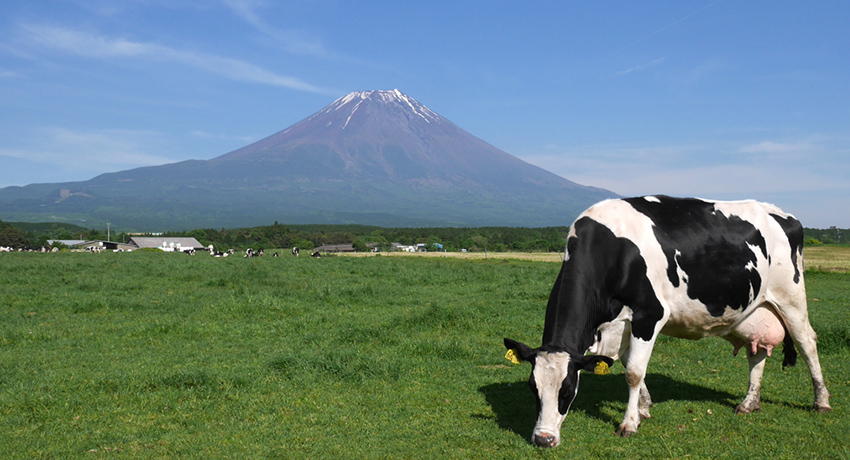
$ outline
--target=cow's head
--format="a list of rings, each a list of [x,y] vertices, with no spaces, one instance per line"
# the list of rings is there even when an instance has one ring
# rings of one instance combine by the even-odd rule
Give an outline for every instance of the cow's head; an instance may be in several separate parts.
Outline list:
[[[549,352],[531,348],[524,344],[505,338],[504,342],[507,349],[514,351],[510,355],[521,361],[526,361],[532,363],[532,370],[529,380],[530,387],[537,400],[538,418],[531,439],[535,445],[543,447],[556,447],[560,442],[560,428],[578,391],[579,381],[579,371],[600,372],[598,365],[606,369],[613,364],[613,359],[603,356],[572,356],[566,352]]]

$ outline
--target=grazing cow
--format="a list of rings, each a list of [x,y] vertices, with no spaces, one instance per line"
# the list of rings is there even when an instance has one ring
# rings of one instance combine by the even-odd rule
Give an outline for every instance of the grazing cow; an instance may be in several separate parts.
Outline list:
[[[264,249],[259,249],[258,251],[254,251],[252,248],[248,248],[246,251],[244,258],[248,258],[255,257],[259,257],[264,255]]]
[[[311,254],[311,257],[316,258],[320,258],[322,257],[320,252],[318,251],[316,251]]]
[[[214,245],[210,244],[207,249],[210,254],[214,257],[226,257],[232,253],[231,251],[226,252],[216,251],[214,249]]]
[[[297,246],[292,248],[292,255],[298,257],[300,252],[298,247]]]
[[[816,333],[809,324],[803,275],[803,231],[800,222],[773,205],[751,201],[726,202],[650,196],[602,201],[582,213],[570,228],[565,257],[547,304],[541,348],[536,349],[505,338],[509,359],[532,363],[530,385],[538,401],[538,418],[531,440],[537,445],[550,448],[560,443],[560,427],[578,390],[579,370],[592,370],[612,364],[617,356],[622,361],[629,390],[628,406],[616,434],[626,437],[636,432],[641,419],[648,418],[651,401],[644,380],[652,348],[659,334],[694,340],[710,336],[724,337],[737,349],[745,345],[750,369],[749,390],[736,412],[745,413],[760,410],[760,389],[765,360],[774,347],[785,340],[785,365],[794,365],[797,344],[811,373],[814,389],[814,406],[820,413],[831,410],[816,347]],[[585,355],[589,349],[601,355]]]

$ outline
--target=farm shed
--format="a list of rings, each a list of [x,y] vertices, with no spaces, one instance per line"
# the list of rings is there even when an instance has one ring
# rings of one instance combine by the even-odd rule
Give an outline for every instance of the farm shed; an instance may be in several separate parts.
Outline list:
[[[130,239],[129,243],[140,249],[145,248],[153,248],[162,250],[167,252],[178,251],[187,251],[191,249],[200,250],[206,249],[203,245],[194,238],[186,237],[166,237],[161,236],[157,237],[134,237]]]
[[[137,248],[135,245],[127,243],[114,242],[98,240],[78,242],[70,241],[75,244],[69,244],[65,243],[66,240],[58,240],[72,249],[83,249],[90,250],[94,249],[101,250],[110,250],[114,251],[118,250],[123,251],[131,251]]]
[[[320,252],[330,253],[351,252],[356,252],[352,244],[336,244],[334,245],[323,245],[318,247],[313,250],[313,252],[319,251]]]

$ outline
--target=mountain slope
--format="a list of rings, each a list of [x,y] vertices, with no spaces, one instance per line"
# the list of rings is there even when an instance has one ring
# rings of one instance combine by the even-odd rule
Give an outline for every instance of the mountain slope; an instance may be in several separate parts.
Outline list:
[[[80,183],[42,184],[0,189],[0,220],[43,220],[48,216],[64,220],[109,221],[115,226],[142,229],[253,226],[278,221],[290,223],[356,223],[389,226],[527,226],[568,225],[577,213],[598,200],[616,196],[610,191],[579,185],[520,160],[476,138],[398,90],[357,92],[344,96],[301,122],[252,144],[210,160],[195,160],[105,174]]]

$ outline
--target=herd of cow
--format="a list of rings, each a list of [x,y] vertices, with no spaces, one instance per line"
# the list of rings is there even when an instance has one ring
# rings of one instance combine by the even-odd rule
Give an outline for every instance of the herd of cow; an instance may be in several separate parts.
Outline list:
[[[59,252],[59,248],[55,247],[25,248],[16,248],[0,246],[0,252],[28,252],[51,253]],[[209,245],[204,252],[206,252],[215,257],[227,257],[236,253],[235,249],[230,249],[224,252],[215,250],[213,245]],[[255,250],[249,248],[245,250],[244,258],[264,256],[265,252],[264,249]],[[103,251],[102,247],[94,246],[90,246],[85,249],[86,252],[99,253]],[[197,251],[193,248],[181,251],[188,255],[195,255]],[[292,255],[298,257],[301,250],[297,247],[293,247],[291,251]],[[320,251],[314,251],[310,256],[316,258],[322,258]],[[272,257],[279,257],[280,253],[274,252]],[[124,249],[116,249],[115,252],[124,252]]]
[[[209,245],[207,248],[207,252],[214,257],[226,257],[235,254],[235,250],[231,249],[223,252],[215,250],[213,245]],[[244,258],[260,257],[265,255],[265,250],[261,248],[255,251],[252,247],[245,250]],[[292,255],[296,257],[300,256],[300,249],[297,247],[293,247],[291,251]],[[316,258],[321,258],[321,253],[318,251],[314,251],[310,256]],[[196,252],[193,248],[184,252],[189,255],[195,255]],[[277,252],[274,252],[272,257],[278,257],[281,255]]]
[[[60,250],[57,248],[52,248],[43,246],[38,248],[22,247],[24,248],[17,248],[2,246],[0,246],[0,253],[5,252],[38,252],[40,253],[57,252]]]

